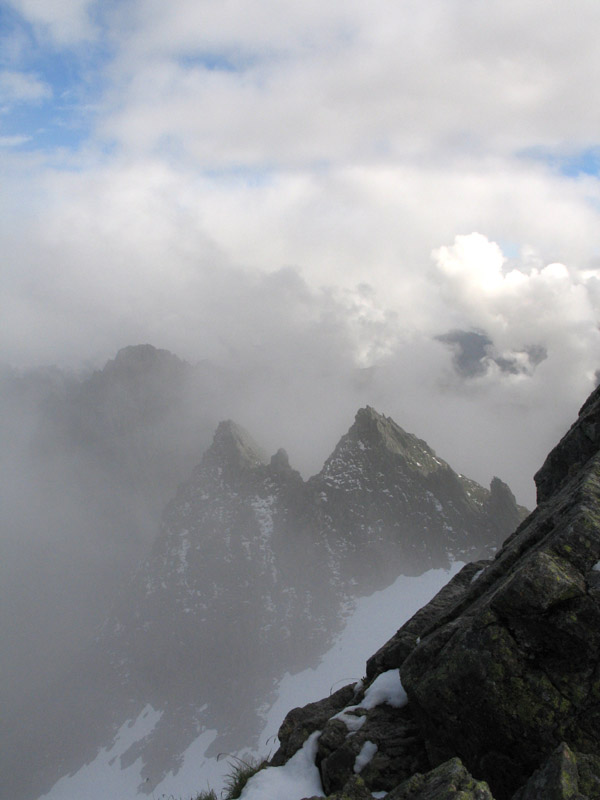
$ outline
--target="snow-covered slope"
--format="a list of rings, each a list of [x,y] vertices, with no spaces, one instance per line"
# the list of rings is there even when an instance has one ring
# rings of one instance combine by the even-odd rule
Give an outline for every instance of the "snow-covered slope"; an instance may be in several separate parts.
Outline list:
[[[277,685],[273,704],[261,710],[262,728],[255,751],[239,753],[243,756],[265,756],[277,749],[276,731],[288,709],[317,700],[342,684],[357,680],[363,676],[366,659],[439,590],[463,564],[456,562],[447,569],[430,570],[418,577],[401,576],[392,585],[369,596],[358,599],[342,630],[316,667],[303,670],[295,674],[286,673]],[[150,707],[146,707],[138,717],[123,724],[109,747],[101,749],[94,761],[84,766],[76,773],[57,782],[43,800],[102,800],[146,798],[140,759],[123,770],[121,760],[131,747],[142,742],[152,731],[161,716]],[[219,792],[224,776],[231,770],[231,760],[207,756],[206,751],[217,736],[217,731],[207,730],[198,736],[182,755],[179,769],[168,773],[152,792],[153,797],[189,797],[209,786]],[[308,758],[299,773],[308,776],[310,763]]]

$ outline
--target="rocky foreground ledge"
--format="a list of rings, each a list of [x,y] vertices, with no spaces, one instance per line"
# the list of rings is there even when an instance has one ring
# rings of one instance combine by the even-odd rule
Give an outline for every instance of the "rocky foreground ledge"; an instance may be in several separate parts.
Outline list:
[[[357,800],[387,795],[387,800],[469,799],[528,800],[600,798],[600,392],[598,388],[583,406],[578,420],[549,456],[536,476],[539,506],[516,530],[493,560],[469,564],[368,661],[366,681],[342,689],[326,699],[289,712],[279,732],[280,748],[269,764],[274,767],[287,764],[319,730],[314,759],[326,797]],[[394,675],[407,694],[403,701],[364,702],[375,683]]]

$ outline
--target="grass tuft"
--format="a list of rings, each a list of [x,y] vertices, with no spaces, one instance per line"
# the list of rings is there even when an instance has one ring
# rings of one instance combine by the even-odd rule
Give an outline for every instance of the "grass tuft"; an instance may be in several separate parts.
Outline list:
[[[262,769],[266,767],[268,762],[266,760],[254,759],[247,761],[240,759],[236,759],[236,763],[232,765],[232,769],[225,779],[225,800],[237,800],[240,796],[246,784],[251,777]]]

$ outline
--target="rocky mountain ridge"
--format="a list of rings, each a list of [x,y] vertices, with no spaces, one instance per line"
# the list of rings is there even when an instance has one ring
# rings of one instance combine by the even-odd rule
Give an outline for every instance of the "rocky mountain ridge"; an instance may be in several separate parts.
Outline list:
[[[368,406],[361,411],[318,475],[306,481],[290,465],[283,449],[270,459],[245,431],[231,421],[220,423],[209,450],[165,510],[160,535],[93,644],[64,683],[33,714],[21,736],[37,744],[38,757],[27,765],[26,775],[11,773],[17,785],[12,797],[33,798],[48,790],[59,777],[75,771],[111,741],[124,722],[141,718],[151,708],[155,726],[121,756],[122,768],[143,759],[141,792],[150,794],[167,772],[176,769],[183,750],[206,730],[219,731],[206,753],[233,752],[254,739],[260,729],[259,708],[269,703],[276,681],[287,671],[297,671],[315,663],[341,626],[355,599],[388,584],[400,574],[416,574],[457,561],[492,553],[522,514],[508,488],[495,478],[490,491],[455,473],[423,442]],[[50,738],[49,729],[61,732]]]
[[[527,800],[600,798],[600,387],[587,399],[576,422],[549,455],[536,476],[539,504],[535,511],[519,525],[493,559],[468,564],[436,597],[410,620],[368,661],[366,682],[345,687],[323,701],[290,712],[279,730],[280,748],[270,763],[273,770],[286,765],[312,736],[318,735],[314,757],[326,798],[364,800],[384,791],[388,800],[470,799]],[[407,693],[403,703],[381,702],[369,707],[363,699],[383,679]],[[252,778],[241,798],[252,797]]]

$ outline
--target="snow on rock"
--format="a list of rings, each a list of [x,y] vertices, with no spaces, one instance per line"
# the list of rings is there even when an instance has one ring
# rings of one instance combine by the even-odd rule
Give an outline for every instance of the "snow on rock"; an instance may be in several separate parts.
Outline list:
[[[315,757],[317,750],[317,741],[321,731],[315,731],[307,740],[301,749],[284,765],[280,767],[269,767],[256,773],[248,782],[240,796],[240,800],[280,800],[284,798],[288,800],[301,800],[306,797],[319,796],[323,794],[322,786],[318,770],[315,764]]]
[[[378,676],[367,690],[363,701],[356,707],[368,710],[384,703],[386,703],[396,708],[400,708],[407,704],[408,700],[406,693],[401,682],[399,669],[394,669],[383,673]]]
[[[355,774],[359,774],[362,770],[371,760],[379,748],[373,741],[365,741],[355,761],[353,770]]]
[[[470,581],[470,583],[474,583],[480,576],[485,571],[482,569],[480,569],[473,575]]]
[[[273,532],[274,527],[273,516],[273,508],[277,500],[276,496],[272,494],[266,497],[256,496],[250,503],[253,509],[260,531],[263,542],[267,542]]]
[[[422,607],[464,566],[463,562],[454,562],[448,570],[432,569],[417,577],[401,576],[387,588],[357,600],[343,630],[315,668],[310,667],[293,675],[286,673],[277,686],[277,699],[265,716],[265,724],[260,739],[266,742],[276,733],[282,720],[291,708],[318,700],[343,685],[355,681],[364,674],[366,660],[372,652],[393,636],[397,629],[409,619]],[[344,672],[340,673],[340,667],[343,663]]]
[[[308,668],[293,675],[287,673],[277,685],[275,702],[263,711],[264,725],[257,748],[246,753],[250,757],[268,757],[276,748],[273,737],[289,709],[319,699],[341,685],[355,681],[363,674],[366,660],[370,654],[395,633],[396,629],[424,605],[464,564],[457,562],[448,569],[431,570],[418,577],[401,576],[389,587],[357,600],[348,617],[344,629],[315,668]],[[120,729],[111,749],[100,751],[96,760],[72,776],[61,779],[42,800],[113,800],[148,800],[152,798],[193,796],[209,787],[220,793],[226,774],[232,770],[227,760],[205,755],[218,733],[214,730],[204,730],[183,754],[177,770],[167,773],[150,795],[143,791],[140,760],[122,771],[119,758],[132,744],[150,733],[161,715],[148,706],[137,720],[126,724]],[[351,733],[359,729],[366,718],[345,709],[339,716]],[[321,788],[290,796],[301,797],[321,794]]]
[[[333,719],[340,719],[346,726],[349,731],[353,733],[359,730],[366,721],[366,716],[360,716],[349,713],[346,709],[333,716]]]

